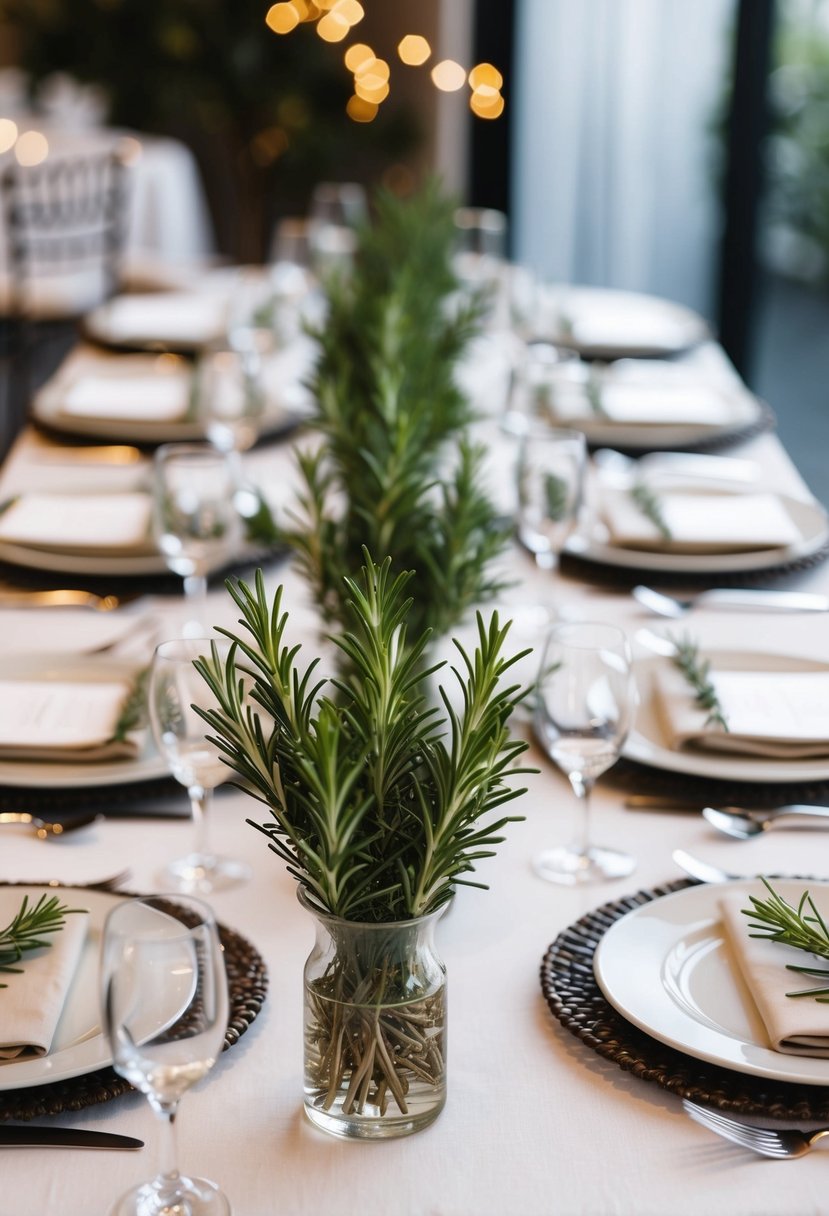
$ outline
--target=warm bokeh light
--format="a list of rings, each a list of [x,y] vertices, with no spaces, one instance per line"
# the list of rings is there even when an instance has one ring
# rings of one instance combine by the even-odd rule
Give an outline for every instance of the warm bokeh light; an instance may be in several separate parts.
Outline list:
[[[338,0],[331,11],[341,17],[352,27],[357,24],[364,18],[365,14],[363,7],[357,0]]]
[[[17,125],[13,120],[6,118],[0,118],[0,153],[4,153],[13,147],[18,137],[18,129]]]
[[[39,164],[47,158],[49,151],[48,139],[40,132],[33,129],[20,135],[17,140],[15,147],[15,157],[20,165],[29,167]]]
[[[289,0],[290,5],[296,10],[300,22],[304,22],[316,20],[320,16],[320,11],[315,3],[311,0]]]
[[[353,121],[365,123],[370,122],[376,117],[378,110],[377,104],[362,98],[355,94],[349,100],[346,106],[346,111],[348,115]]]
[[[332,11],[327,13],[320,19],[316,27],[318,35],[325,41],[333,43],[341,41],[348,35],[350,28],[349,23],[338,13]]]
[[[371,84],[362,78],[355,80],[354,84],[355,94],[363,100],[377,104],[381,103],[389,94],[390,88],[387,82],[379,81],[373,78]]]
[[[358,73],[367,69],[375,61],[375,54],[371,47],[366,44],[358,43],[349,47],[345,53],[344,60],[346,67],[353,73]]]
[[[484,86],[491,87],[496,91],[500,90],[503,84],[503,76],[492,64],[482,63],[475,66],[469,73],[469,84],[475,91]]]
[[[461,89],[466,81],[466,73],[462,66],[455,61],[447,59],[440,62],[432,69],[431,76],[433,82],[438,89],[449,92]]]
[[[266,25],[277,34],[286,34],[292,31],[299,24],[300,16],[295,6],[290,3],[285,2],[273,4],[266,14]]]
[[[250,146],[250,154],[254,162],[261,167],[267,167],[272,164],[287,150],[289,143],[287,133],[280,126],[273,126],[260,131],[252,140]]]
[[[390,77],[390,68],[388,62],[377,57],[368,69],[355,74],[365,81],[367,75],[374,77],[383,82],[387,82]]]
[[[475,90],[470,97],[470,108],[477,117],[490,120],[498,118],[503,112],[505,104],[502,96],[497,90],[486,87]]]
[[[143,154],[143,149],[141,144],[137,139],[127,136],[120,139],[117,146],[117,150],[123,164],[135,165],[141,158]]]
[[[397,49],[399,57],[403,63],[412,66],[421,66],[431,55],[431,47],[427,40],[419,35],[406,35],[400,42]]]

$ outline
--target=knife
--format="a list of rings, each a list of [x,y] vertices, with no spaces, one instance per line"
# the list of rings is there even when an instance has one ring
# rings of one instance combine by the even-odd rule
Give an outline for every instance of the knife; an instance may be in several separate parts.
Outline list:
[[[116,1150],[135,1150],[143,1147],[144,1141],[123,1135],[92,1130],[57,1127],[0,1124],[0,1147],[37,1147],[48,1146],[72,1148],[90,1148]]]
[[[703,808],[712,801],[701,796],[696,798],[677,796],[645,795],[627,795],[624,800],[624,805],[627,809],[640,810],[669,810],[701,813]],[[784,810],[791,811],[795,809],[793,805],[761,806],[741,803],[738,809],[747,813],[774,814]],[[829,814],[829,807],[814,805],[802,808],[810,812]]]
[[[718,589],[701,591],[695,598],[695,603],[727,608],[765,610],[787,612],[829,612],[829,597],[818,594],[773,590],[751,589]]]

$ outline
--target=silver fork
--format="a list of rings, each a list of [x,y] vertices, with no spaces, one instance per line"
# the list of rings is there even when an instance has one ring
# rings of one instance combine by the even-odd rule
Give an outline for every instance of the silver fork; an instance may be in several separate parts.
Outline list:
[[[683,1099],[683,1107],[692,1119],[731,1142],[764,1156],[777,1159],[797,1158],[806,1154],[822,1139],[829,1135],[829,1126],[808,1132],[790,1128],[782,1129],[761,1127],[746,1123],[706,1107],[701,1106],[687,1099]]]

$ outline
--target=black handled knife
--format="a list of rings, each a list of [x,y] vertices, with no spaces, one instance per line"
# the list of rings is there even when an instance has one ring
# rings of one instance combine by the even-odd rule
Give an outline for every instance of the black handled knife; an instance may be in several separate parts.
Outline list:
[[[0,1124],[0,1147],[40,1147],[47,1146],[73,1148],[90,1148],[116,1150],[134,1150],[143,1147],[144,1141],[123,1135],[92,1130],[57,1127]]]

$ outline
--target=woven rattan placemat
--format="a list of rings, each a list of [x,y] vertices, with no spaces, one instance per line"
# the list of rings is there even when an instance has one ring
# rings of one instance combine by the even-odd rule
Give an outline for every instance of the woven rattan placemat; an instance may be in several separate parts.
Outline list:
[[[133,1091],[133,1087],[109,1067],[91,1073],[50,1084],[0,1092],[0,1121],[25,1120],[80,1110]],[[258,1015],[267,994],[268,978],[265,962],[254,946],[243,936],[220,924],[219,929],[228,979],[230,1014],[223,1050],[231,1048],[248,1029]]]
[[[559,934],[544,956],[540,971],[541,986],[549,1008],[561,1024],[595,1053],[644,1081],[652,1082],[677,1095],[725,1110],[790,1119],[829,1120],[829,1087],[797,1085],[736,1072],[694,1058],[662,1044],[630,1023],[607,1002],[600,989],[593,972],[593,956],[603,934],[625,914],[657,898],[696,884],[683,879],[608,902],[592,911]]]

